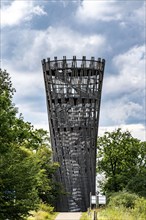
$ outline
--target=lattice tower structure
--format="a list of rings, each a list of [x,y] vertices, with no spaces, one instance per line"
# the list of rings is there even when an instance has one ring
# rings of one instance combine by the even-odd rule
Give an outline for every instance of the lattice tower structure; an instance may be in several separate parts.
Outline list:
[[[84,55],[81,59],[76,59],[76,56],[73,56],[73,59],[68,59],[64,56],[62,60],[57,60],[57,57],[54,57],[54,60],[47,59],[42,61],[46,92],[48,112],[49,124],[52,148],[53,148],[53,159],[55,162],[59,162],[60,166],[56,174],[56,180],[62,184],[67,195],[63,195],[59,198],[56,206],[58,211],[86,211],[90,204],[90,192],[93,196],[95,193],[96,171],[96,148],[98,128],[102,85],[104,72],[105,60],[99,58],[96,61],[93,56],[89,61]]]

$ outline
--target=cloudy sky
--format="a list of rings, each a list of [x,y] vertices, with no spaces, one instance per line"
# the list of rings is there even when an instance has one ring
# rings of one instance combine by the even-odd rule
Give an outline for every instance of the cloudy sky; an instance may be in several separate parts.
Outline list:
[[[84,54],[89,60],[92,56],[104,58],[106,61],[100,116],[99,135],[102,135],[104,131],[110,131],[119,127],[129,130],[133,136],[146,141],[146,99],[145,85],[146,81],[145,70],[145,19],[146,15],[145,6],[145,0],[55,0],[32,0],[1,0],[1,68],[6,70],[10,73],[13,84],[17,91],[14,97],[14,102],[24,117],[25,121],[29,121],[37,128],[41,128],[48,129],[48,123],[45,93],[41,60],[48,57],[52,59],[56,56],[59,58],[66,56],[71,59],[74,54],[80,59]]]

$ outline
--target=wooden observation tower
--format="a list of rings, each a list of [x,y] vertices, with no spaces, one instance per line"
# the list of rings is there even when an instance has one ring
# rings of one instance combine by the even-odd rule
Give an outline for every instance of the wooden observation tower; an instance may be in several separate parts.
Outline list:
[[[84,55],[81,59],[76,59],[76,56],[73,56],[73,59],[68,59],[64,56],[62,60],[58,60],[56,56],[53,60],[47,59],[42,61],[46,92],[48,112],[49,124],[52,148],[53,148],[53,159],[55,162],[59,162],[60,166],[55,176],[56,180],[62,184],[66,192],[66,195],[62,195],[58,201],[57,206],[57,211],[86,211],[90,204],[90,191],[94,196],[95,192],[96,172],[96,148],[98,128],[102,86],[105,61],[100,59],[96,60],[92,57],[88,61]]]

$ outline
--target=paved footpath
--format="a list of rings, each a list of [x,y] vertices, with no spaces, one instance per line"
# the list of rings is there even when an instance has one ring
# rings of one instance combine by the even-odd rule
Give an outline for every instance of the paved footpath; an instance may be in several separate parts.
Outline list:
[[[56,218],[55,220],[80,220],[81,216],[81,212],[61,212],[63,213],[59,213]]]

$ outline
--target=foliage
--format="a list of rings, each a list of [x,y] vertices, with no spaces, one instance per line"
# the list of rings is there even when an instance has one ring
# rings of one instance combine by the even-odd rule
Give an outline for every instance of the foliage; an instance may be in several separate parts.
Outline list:
[[[139,197],[134,194],[122,193],[116,193],[116,197],[114,194],[113,197],[112,196],[111,201],[108,206],[104,209],[99,209],[98,212],[98,220],[126,220],[124,219],[133,220],[145,220],[146,216],[146,199]],[[129,207],[129,200],[130,202],[131,209],[130,207],[126,208],[128,205]],[[120,198],[120,202],[116,201]],[[132,197],[134,201],[133,203],[132,201]],[[112,199],[115,198],[114,200]]]
[[[128,185],[127,183],[126,189],[131,192],[134,192],[140,196],[146,197],[146,142],[141,142],[139,146],[139,153],[138,157],[137,172],[135,176],[134,176],[130,179],[129,180]]]
[[[107,207],[107,208],[102,210],[98,212],[98,220],[145,220],[143,219],[137,219],[132,215],[131,211],[125,208],[121,207],[116,208],[114,207]]]
[[[11,141],[12,142],[14,138],[14,136],[13,138],[14,133],[12,128],[14,123],[17,110],[14,106],[12,102],[12,97],[15,91],[15,90],[12,86],[9,75],[6,71],[2,71],[0,68],[0,126],[1,124],[0,131],[0,153],[2,153],[6,152]]]
[[[29,211],[37,208],[40,201],[44,201],[49,204],[53,204],[55,202],[56,196],[59,191],[56,186],[52,178],[52,176],[59,164],[53,164],[52,159],[52,153],[50,147],[50,143],[47,132],[42,129],[34,129],[30,123],[24,121],[23,116],[15,117],[18,111],[12,101],[13,95],[15,90],[12,86],[11,80],[8,73],[5,71],[0,70],[0,125],[1,123],[0,132],[0,219],[4,220],[5,219],[18,219],[22,219]]]
[[[123,132],[119,129],[115,130],[117,131],[111,132],[106,132],[103,137],[98,138],[97,149],[98,152],[97,157],[97,172],[103,173],[105,176],[105,181],[101,183],[102,190],[107,193],[112,192],[117,192],[122,190],[126,188],[132,192],[134,192],[137,187],[137,193],[144,196],[146,189],[145,179],[144,177],[146,173],[146,142],[141,142],[137,139],[132,137],[129,131]],[[134,182],[136,178],[137,182]]]
[[[139,216],[144,219],[146,219],[146,199],[145,199],[141,197],[140,197],[135,201],[135,205],[133,211],[134,216],[137,216],[137,220]]]
[[[146,199],[143,198],[138,196],[135,194],[131,194],[127,192],[121,192],[119,193],[112,193],[114,194],[110,197],[110,201],[109,204],[105,207],[101,207],[95,210],[93,210],[92,210],[90,215],[86,212],[82,214],[81,220],[89,220],[93,219],[93,215],[94,211],[98,212],[97,213],[97,219],[100,220],[145,220],[146,218]]]
[[[112,207],[122,207],[122,206],[126,208],[134,208],[135,204],[135,202],[138,198],[139,197],[135,194],[133,194],[126,192],[121,192],[117,193],[113,193],[113,194],[110,198],[109,204],[108,205]]]
[[[83,212],[80,220],[91,220],[93,218],[91,216],[93,215],[88,215],[88,213],[87,212]]]
[[[46,220],[44,219],[49,220],[54,220],[57,214],[58,213],[55,213],[53,212],[54,208],[50,206],[43,203],[42,202],[39,206],[38,210],[36,211],[30,211],[30,216],[26,219],[29,220]]]
[[[10,149],[3,155],[1,155],[1,162],[0,177],[1,175],[0,192],[1,197],[0,202],[0,215],[1,219],[3,219],[11,217],[11,219],[21,219],[21,215],[27,213],[30,209],[35,208],[37,204],[39,201],[39,199],[37,191],[37,179],[40,178],[39,175],[39,168],[36,163],[33,157],[33,155],[20,148],[17,148],[17,146],[10,146]]]

